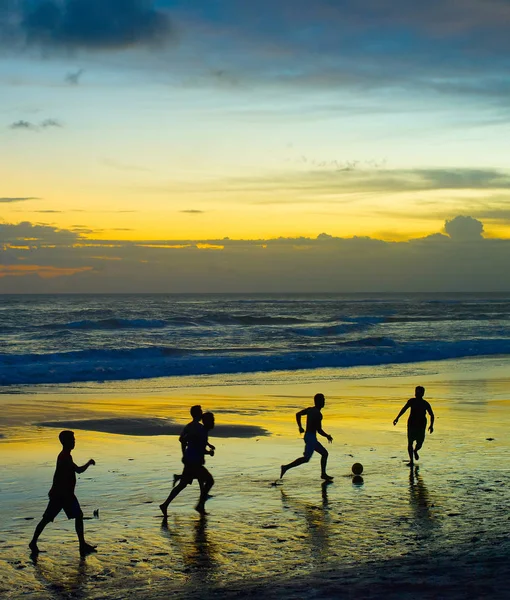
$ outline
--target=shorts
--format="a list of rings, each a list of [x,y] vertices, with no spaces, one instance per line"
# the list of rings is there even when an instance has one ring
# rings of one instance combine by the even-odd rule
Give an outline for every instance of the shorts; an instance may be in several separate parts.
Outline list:
[[[63,509],[68,519],[75,519],[84,516],[79,503],[75,495],[70,496],[59,497],[50,497],[48,505],[44,513],[43,518],[48,521],[54,521],[55,518]]]
[[[424,425],[417,425],[419,426],[412,425],[408,425],[407,431],[408,441],[409,445],[415,441],[420,445],[422,445],[424,441],[425,437],[426,429],[426,424]]]
[[[305,459],[309,460],[312,456],[315,450],[321,454],[327,454],[326,449],[318,441],[315,433],[305,433],[304,438],[305,445],[304,454]]]
[[[205,474],[208,473],[204,466],[200,464],[185,464],[181,477],[181,482],[186,485],[190,485],[195,479],[199,480],[204,478]]]

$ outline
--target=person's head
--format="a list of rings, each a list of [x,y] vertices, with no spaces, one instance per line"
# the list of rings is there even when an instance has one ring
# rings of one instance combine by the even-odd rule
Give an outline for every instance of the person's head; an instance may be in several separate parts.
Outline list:
[[[202,417],[203,412],[202,411],[202,407],[199,405],[195,405],[191,407],[190,411],[191,417],[192,415],[193,420],[199,421]]]
[[[425,388],[422,386],[417,386],[415,389],[415,394],[416,398],[423,398],[425,392]]]
[[[74,449],[75,445],[75,439],[74,432],[69,430],[65,430],[60,432],[59,439],[64,449],[68,449],[70,450]]]
[[[214,414],[211,412],[207,412],[202,415],[202,421],[204,426],[207,430],[211,430],[213,429],[215,425],[215,421]]]
[[[325,398],[323,394],[321,393],[319,393],[314,396],[314,401],[315,407],[319,408],[319,409],[324,407],[325,405]]]

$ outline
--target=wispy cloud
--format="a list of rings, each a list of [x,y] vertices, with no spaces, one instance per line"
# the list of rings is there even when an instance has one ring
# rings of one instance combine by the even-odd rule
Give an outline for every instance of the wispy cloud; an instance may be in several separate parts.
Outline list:
[[[9,128],[13,130],[40,131],[45,129],[56,128],[60,128],[64,126],[57,119],[49,118],[42,121],[38,124],[34,123],[24,120],[19,120],[14,122],[9,125]]]
[[[179,211],[182,213],[189,214],[204,214],[205,211],[201,210],[192,209],[188,209],[187,210],[183,210]]]
[[[79,69],[76,71],[67,73],[64,79],[65,82],[70,85],[74,86],[79,85],[80,82],[82,77],[85,72],[85,69]]]
[[[15,203],[28,201],[33,200],[38,200],[41,198],[35,197],[0,197],[0,203]]]

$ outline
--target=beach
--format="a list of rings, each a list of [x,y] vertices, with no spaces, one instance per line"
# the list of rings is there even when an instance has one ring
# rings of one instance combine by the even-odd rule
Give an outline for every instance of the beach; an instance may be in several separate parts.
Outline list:
[[[4,598],[179,598],[265,596],[269,598],[396,597],[507,598],[508,566],[509,445],[507,433],[510,399],[506,357],[482,357],[416,364],[241,375],[174,378],[117,383],[40,386],[1,393],[2,427],[0,434],[2,511],[0,530],[0,590]],[[43,531],[38,559],[31,561],[27,545],[45,507],[59,445],[57,435],[65,427],[76,431],[75,463],[82,464],[93,457],[97,464],[78,478],[77,495],[84,510],[86,538],[99,547],[97,553],[80,560],[73,525],[62,514]],[[215,413],[217,426],[210,436],[217,453],[206,461],[216,482],[207,505],[208,515],[202,519],[193,509],[198,497],[197,485],[186,488],[170,507],[166,526],[157,507],[170,491],[172,475],[182,469],[177,434],[189,419],[189,406],[198,403]],[[304,447],[295,422],[295,411],[311,404],[315,392],[325,393],[324,429],[334,437],[327,470],[336,478],[329,486],[321,483],[318,456],[279,480],[279,466],[301,455]],[[423,385],[436,415],[435,432],[427,436],[416,470],[407,468],[405,417],[395,428],[391,423],[418,383]],[[353,483],[351,467],[355,461],[364,464],[361,484]]]

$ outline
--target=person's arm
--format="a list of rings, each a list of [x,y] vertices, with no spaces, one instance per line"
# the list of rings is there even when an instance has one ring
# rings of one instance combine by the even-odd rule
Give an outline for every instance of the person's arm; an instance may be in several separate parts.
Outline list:
[[[303,429],[301,421],[302,417],[307,414],[308,409],[304,409],[296,413],[296,420],[298,427],[300,433],[304,433],[304,429]]]
[[[409,400],[401,410],[393,422],[394,427],[398,422],[399,418],[408,410],[409,406]]]
[[[87,470],[89,466],[94,465],[96,464],[94,460],[92,459],[90,459],[87,463],[81,466],[78,466],[73,463],[75,472],[80,474]]]
[[[320,428],[316,431],[322,436],[327,438],[329,443],[332,443],[333,439],[331,435],[327,434],[322,428]]]
[[[433,433],[434,429],[434,425],[435,417],[431,407],[429,403],[427,407],[427,411],[429,414],[431,419],[429,429],[428,427],[429,433]]]
[[[210,448],[208,449],[213,451],[215,450],[215,446],[208,442],[207,441],[207,447]]]
[[[182,431],[179,440],[181,447],[183,458],[185,453],[185,452],[188,442],[188,426],[186,426]]]

